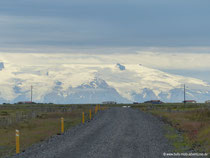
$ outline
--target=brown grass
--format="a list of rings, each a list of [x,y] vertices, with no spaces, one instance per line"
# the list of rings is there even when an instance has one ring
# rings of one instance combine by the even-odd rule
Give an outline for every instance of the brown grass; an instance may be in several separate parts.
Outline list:
[[[197,107],[188,107],[189,109],[181,107],[182,108],[176,107],[176,111],[172,105],[171,110],[169,106],[164,107],[164,106],[154,108],[150,108],[143,106],[145,107],[141,107],[141,110],[145,111],[150,112],[155,115],[162,118],[165,121],[178,130],[183,132],[183,135],[186,136],[189,141],[188,144],[189,145],[196,150],[202,152],[206,152],[210,153],[210,110],[209,108]]]
[[[47,112],[39,113],[36,118],[32,119],[26,119],[22,121],[15,124],[9,125],[5,127],[0,127],[0,157],[9,156],[7,155],[15,154],[15,131],[17,128],[20,132],[20,147],[21,151],[25,150],[28,147],[35,143],[37,143],[44,140],[49,138],[49,137],[60,133],[61,122],[60,117],[64,117],[65,130],[74,126],[80,123],[81,123],[82,112],[85,112],[85,119],[88,120],[89,118],[89,109],[91,108],[93,112],[93,106],[89,106],[85,105],[83,106],[79,106],[73,110],[69,112],[62,112],[59,110],[53,110],[56,112]],[[8,117],[12,115],[14,115],[16,109],[9,109],[4,108],[4,110],[0,109],[0,114],[2,110],[3,111],[7,111],[8,112],[3,112],[4,116],[4,117]],[[27,107],[23,107],[22,110],[24,111],[28,111]],[[22,111],[19,108],[18,111]],[[94,113],[92,113],[92,116],[94,116]],[[8,113],[8,115],[4,114]],[[58,107],[55,108],[59,109]]]

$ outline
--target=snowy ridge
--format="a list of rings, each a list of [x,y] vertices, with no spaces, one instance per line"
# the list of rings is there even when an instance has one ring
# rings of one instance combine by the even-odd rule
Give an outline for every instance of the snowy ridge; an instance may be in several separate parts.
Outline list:
[[[122,64],[120,63],[114,64],[55,64],[38,66],[30,65],[19,65],[8,62],[6,65],[0,63],[0,103],[5,102],[13,102],[30,100],[30,86],[33,85],[33,94],[34,101],[39,102],[70,103],[99,103],[110,100],[120,102],[131,102],[135,101],[140,102],[153,99],[160,99],[169,102],[179,102],[183,100],[183,84],[187,84],[187,99],[194,99],[200,102],[210,99],[210,84],[198,79],[170,74],[154,69],[143,66],[140,64]]]

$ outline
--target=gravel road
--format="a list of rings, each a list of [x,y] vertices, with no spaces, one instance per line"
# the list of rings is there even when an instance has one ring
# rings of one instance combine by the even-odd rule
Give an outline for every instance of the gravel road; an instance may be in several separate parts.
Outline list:
[[[13,156],[13,158],[163,158],[163,152],[171,152],[173,148],[169,144],[167,140],[164,136],[163,123],[156,118],[148,114],[146,114],[138,110],[130,108],[118,108],[112,108],[105,111],[99,113],[92,121],[88,122],[84,125],[79,125],[65,132],[64,135],[55,136],[45,141],[35,145],[29,148],[24,152],[18,155]]]

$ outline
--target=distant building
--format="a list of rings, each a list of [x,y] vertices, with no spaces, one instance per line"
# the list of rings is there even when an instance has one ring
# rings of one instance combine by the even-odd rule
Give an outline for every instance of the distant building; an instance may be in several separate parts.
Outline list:
[[[140,104],[137,102],[133,102],[133,104]]]
[[[16,104],[37,104],[35,102],[27,101],[21,101]]]
[[[117,102],[113,101],[106,101],[102,102],[102,104],[117,104]]]
[[[3,105],[9,105],[11,103],[3,103]]]
[[[159,100],[151,100],[149,101],[145,101],[144,103],[156,104],[160,104],[165,103]]]
[[[183,101],[183,103],[196,103],[196,101],[194,100],[187,100]]]
[[[208,100],[204,102],[207,104],[210,104],[210,100]]]

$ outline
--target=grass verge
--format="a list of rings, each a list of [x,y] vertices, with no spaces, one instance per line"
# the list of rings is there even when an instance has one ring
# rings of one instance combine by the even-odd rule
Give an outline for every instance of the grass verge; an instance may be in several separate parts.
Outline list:
[[[6,126],[0,126],[0,156],[1,158],[15,154],[15,131],[17,128],[20,132],[20,150],[23,151],[27,149],[31,145],[47,139],[53,135],[60,134],[61,128],[61,117],[64,117],[64,126],[66,130],[72,127],[81,123],[82,119],[82,112],[85,112],[85,120],[89,120],[89,109],[93,110],[92,111],[92,116],[94,116],[94,106],[90,105],[79,105],[72,108],[70,104],[69,106],[58,105],[47,107],[51,109],[47,110],[41,111],[47,108],[38,105],[32,107],[23,105],[23,106],[19,105],[17,106],[0,107],[0,118],[5,119],[9,117],[14,117],[16,112],[23,112],[24,114],[32,110],[39,111],[35,117],[30,119],[28,118],[22,119],[20,122],[9,124]],[[63,110],[64,108],[69,109],[71,110]]]
[[[175,149],[175,152],[201,152],[210,153],[210,109],[209,105],[203,104],[165,104],[159,105],[145,104],[141,104],[143,105],[136,106],[134,107],[139,108],[143,111],[151,113],[156,116],[158,117],[166,123],[166,137],[170,140],[173,145]]]

